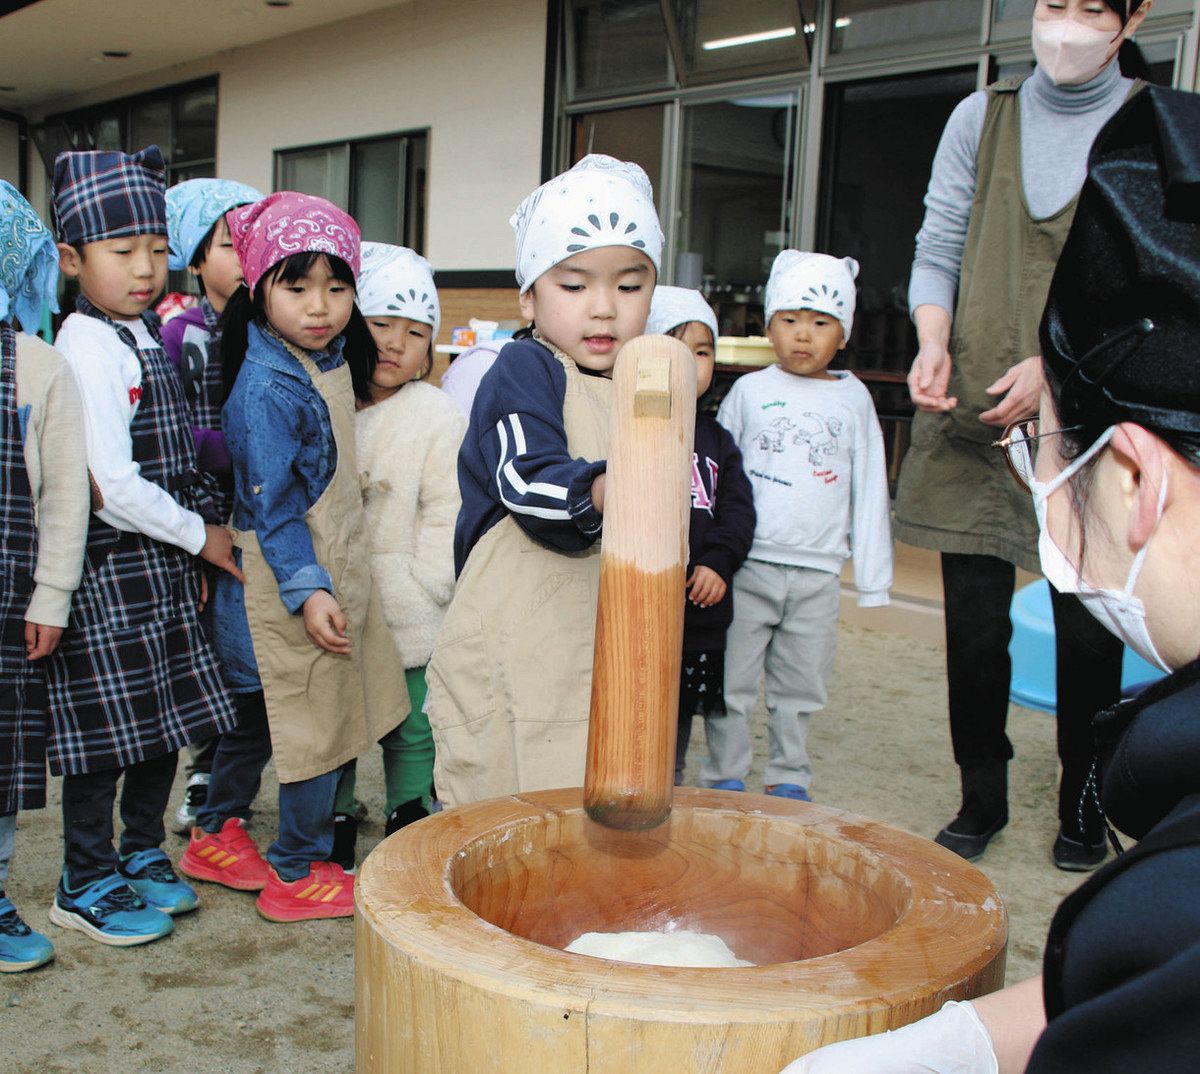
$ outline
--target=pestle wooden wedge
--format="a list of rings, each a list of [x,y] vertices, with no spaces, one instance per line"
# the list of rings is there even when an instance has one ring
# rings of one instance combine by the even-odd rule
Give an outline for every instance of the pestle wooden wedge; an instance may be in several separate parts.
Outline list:
[[[624,345],[615,364],[610,446],[606,482],[593,678],[584,790],[584,809],[594,821],[616,830],[644,830],[662,824],[671,812],[690,509],[690,478],[695,416],[696,363],[689,349],[675,338],[657,335],[639,337]]]

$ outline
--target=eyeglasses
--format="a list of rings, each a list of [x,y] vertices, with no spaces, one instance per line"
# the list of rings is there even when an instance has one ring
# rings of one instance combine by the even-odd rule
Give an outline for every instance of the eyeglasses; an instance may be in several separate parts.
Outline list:
[[[1053,430],[1043,433],[1039,432],[1039,423],[1036,418],[1012,423],[1006,427],[1003,438],[993,442],[991,446],[1005,451],[1005,459],[1012,477],[1025,492],[1029,493],[1034,479],[1034,442],[1042,438],[1080,430],[1082,426],[1072,426]]]

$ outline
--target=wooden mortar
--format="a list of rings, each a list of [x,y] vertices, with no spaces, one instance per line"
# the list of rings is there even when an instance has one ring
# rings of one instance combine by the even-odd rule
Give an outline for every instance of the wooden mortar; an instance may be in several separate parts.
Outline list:
[[[454,809],[410,826],[380,844],[365,861],[356,880],[356,1047],[360,1074],[542,1074],[775,1074],[791,1060],[829,1042],[898,1027],[937,1010],[945,1001],[982,995],[1003,983],[1007,920],[1000,898],[981,872],[931,841],[826,807],[758,795],[678,788],[669,821],[649,831],[625,832],[589,820],[577,789],[528,793]],[[559,949],[584,931],[661,930],[670,926],[715,933],[740,956],[762,964],[746,969],[688,969],[645,966],[566,953]]]

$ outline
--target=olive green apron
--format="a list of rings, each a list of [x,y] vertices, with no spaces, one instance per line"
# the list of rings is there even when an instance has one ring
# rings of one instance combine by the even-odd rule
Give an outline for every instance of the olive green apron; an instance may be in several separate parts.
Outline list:
[[[331,573],[336,598],[349,623],[350,655],[335,655],[317,647],[306,634],[302,614],[289,614],[279,597],[278,584],[253,531],[237,532],[235,542],[242,552],[247,617],[264,694],[276,770],[280,783],[295,782],[321,775],[358,756],[404,720],[410,707],[400,658],[370,575],[368,548],[363,532],[363,508],[354,449],[354,397],[348,365],[322,373],[304,351],[289,346],[327,405],[337,454],[334,476],[305,517],[317,561]]]
[[[427,670],[428,710],[436,747],[434,782],[440,799],[449,805],[461,805],[504,794],[582,784],[587,739],[601,543],[579,553],[556,552],[534,541],[509,514],[485,533],[469,554]],[[562,413],[571,457],[598,460],[607,457],[612,382],[609,378],[583,375],[569,358],[555,352],[568,377]]]
[[[980,421],[978,416],[1000,402],[984,390],[1016,363],[1040,353],[1038,331],[1053,272],[1075,213],[1078,195],[1054,215],[1036,220],[1029,211],[1022,182],[1019,89],[1024,78],[1013,78],[991,85],[977,159],[977,183],[967,234],[950,346],[953,367],[947,395],[958,397],[958,407],[944,414],[917,412],[896,492],[894,537],[909,544],[944,552],[995,556],[1037,573],[1037,526],[1030,496],[1011,479],[1003,453],[989,446],[1003,431]]]

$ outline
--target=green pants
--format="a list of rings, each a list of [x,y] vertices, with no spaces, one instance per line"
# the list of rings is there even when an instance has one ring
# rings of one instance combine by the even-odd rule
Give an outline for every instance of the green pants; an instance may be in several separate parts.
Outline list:
[[[402,804],[418,798],[428,810],[433,775],[434,745],[429,721],[423,710],[426,695],[425,666],[405,670],[405,678],[411,706],[411,713],[404,722],[380,740],[383,756],[387,815]],[[356,761],[350,761],[341,768],[334,808],[336,813],[352,814],[354,809],[356,782]]]

